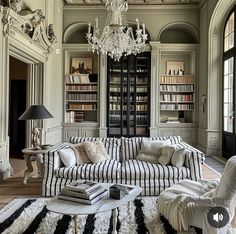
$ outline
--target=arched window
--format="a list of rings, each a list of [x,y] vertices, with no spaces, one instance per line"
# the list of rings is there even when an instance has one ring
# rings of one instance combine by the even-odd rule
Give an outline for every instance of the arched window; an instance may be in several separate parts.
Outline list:
[[[235,31],[235,26],[236,7],[230,13],[226,21],[224,30],[223,39],[223,44],[224,42],[223,49],[223,130],[222,143],[223,155],[228,158],[236,153],[236,143],[235,114],[236,104],[235,97],[236,92],[235,81],[236,76],[235,72],[236,72],[235,66],[236,58],[236,54]]]

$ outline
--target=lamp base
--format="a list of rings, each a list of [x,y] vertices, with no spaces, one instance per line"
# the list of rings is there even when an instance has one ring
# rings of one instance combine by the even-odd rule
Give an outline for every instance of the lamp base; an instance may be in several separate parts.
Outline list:
[[[40,132],[39,128],[35,127],[34,127],[32,131],[32,144],[35,149],[41,149],[40,146],[40,140],[39,135],[40,137]]]

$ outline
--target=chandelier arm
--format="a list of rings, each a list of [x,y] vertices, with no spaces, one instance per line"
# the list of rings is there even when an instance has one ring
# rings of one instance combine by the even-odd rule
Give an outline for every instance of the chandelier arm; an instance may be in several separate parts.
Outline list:
[[[127,25],[122,25],[122,20],[126,19],[125,14],[128,9],[128,1],[120,0],[107,0],[106,3],[108,13],[105,26],[99,38],[98,18],[95,19],[95,26],[91,34],[91,25],[89,22],[88,29],[88,33],[86,33],[86,37],[90,46],[91,46],[93,52],[100,52],[108,55],[116,61],[119,61],[122,55],[128,55],[132,54],[136,55],[144,50],[145,42],[147,39],[147,35],[145,31],[145,27],[144,23],[142,29],[140,29],[138,18],[136,19],[137,25],[135,36],[132,28]]]

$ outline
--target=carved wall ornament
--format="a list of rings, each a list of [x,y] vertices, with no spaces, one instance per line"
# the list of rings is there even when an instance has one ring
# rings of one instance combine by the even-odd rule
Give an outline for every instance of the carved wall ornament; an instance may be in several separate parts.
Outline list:
[[[0,5],[4,6],[5,7],[9,7],[9,0],[0,0]]]
[[[53,42],[56,43],[57,41],[57,39],[53,28],[53,24],[49,24],[48,28],[47,29],[47,36],[50,42],[53,43]]]
[[[12,9],[16,12],[20,12],[22,8],[22,0],[10,0],[10,4],[9,4],[11,9]]]
[[[5,6],[3,7],[8,7],[15,11],[16,12],[20,12],[22,8],[22,5],[23,1],[21,0],[0,0],[0,5]]]
[[[4,4],[7,4],[7,6],[3,5],[3,1],[0,0],[1,5],[5,7],[0,7],[0,13],[2,14],[3,34],[4,36],[8,36],[13,35],[17,32],[22,33],[31,40],[35,43],[42,47],[42,48],[48,55],[53,51],[52,46],[56,41],[56,36],[53,29],[53,25],[49,24],[47,28],[45,25],[45,17],[43,14],[42,10],[38,9],[34,11],[26,10],[21,10],[21,6],[22,0],[12,0],[4,1]],[[14,6],[13,7],[8,6]]]

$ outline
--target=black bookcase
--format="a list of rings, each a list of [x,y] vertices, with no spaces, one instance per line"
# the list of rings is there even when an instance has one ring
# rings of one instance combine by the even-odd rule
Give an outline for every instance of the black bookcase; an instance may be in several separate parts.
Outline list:
[[[140,136],[149,136],[150,118],[150,52],[144,52],[137,55],[123,56],[118,62],[113,60],[108,56],[107,74],[108,80],[107,84],[108,88],[107,107],[108,112],[107,114],[108,136],[111,137],[119,137],[123,136],[127,137]]]

